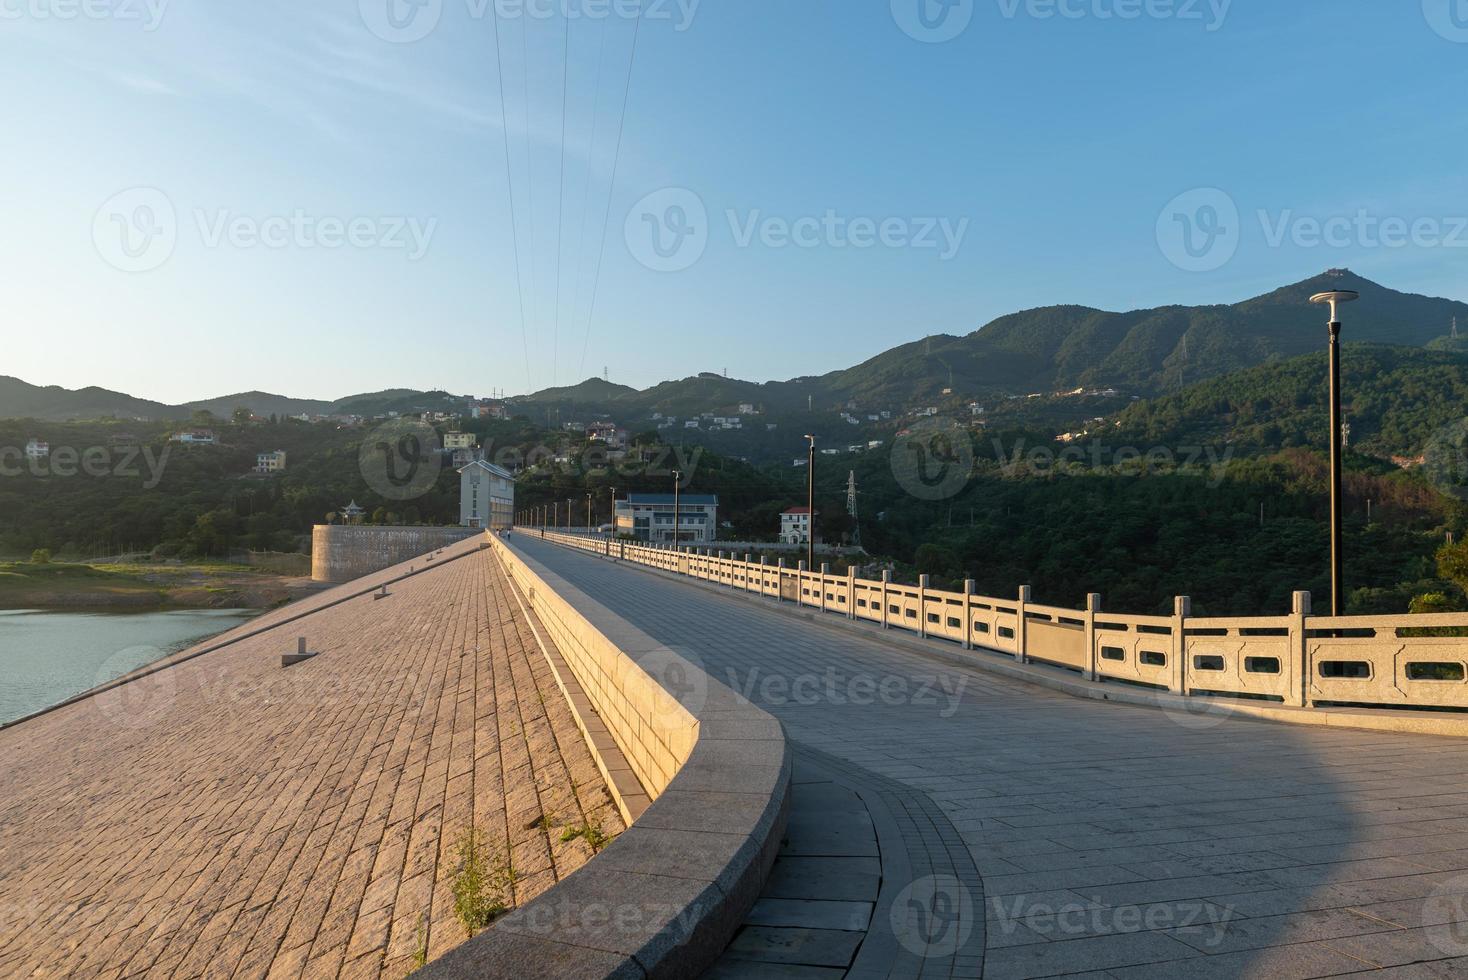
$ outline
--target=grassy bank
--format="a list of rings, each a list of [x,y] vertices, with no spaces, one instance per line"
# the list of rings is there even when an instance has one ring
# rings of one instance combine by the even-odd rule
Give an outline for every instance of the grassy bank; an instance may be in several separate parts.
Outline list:
[[[316,590],[307,577],[297,568],[282,567],[268,571],[249,566],[220,563],[186,564],[131,563],[127,564],[38,563],[18,562],[0,563],[0,608],[268,608]]]

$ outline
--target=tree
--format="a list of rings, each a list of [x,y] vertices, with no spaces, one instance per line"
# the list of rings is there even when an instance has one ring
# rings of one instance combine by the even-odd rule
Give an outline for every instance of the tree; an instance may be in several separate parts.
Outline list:
[[[51,550],[45,548],[40,548],[33,551],[31,557],[31,563],[41,565],[50,563],[52,556]]]
[[[253,418],[253,414],[250,409],[243,407],[238,407],[233,410],[231,417],[232,423],[237,426],[244,426],[249,424]]]
[[[1443,578],[1453,582],[1468,593],[1468,540],[1443,545],[1436,554],[1436,561],[1439,574]]]

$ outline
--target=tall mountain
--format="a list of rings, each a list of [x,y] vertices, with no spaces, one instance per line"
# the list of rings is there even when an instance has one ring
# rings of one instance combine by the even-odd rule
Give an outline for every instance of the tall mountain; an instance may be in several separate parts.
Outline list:
[[[1455,316],[1468,334],[1468,303],[1397,292],[1344,270],[1331,271],[1235,304],[1195,307],[1171,306],[1117,313],[1079,306],[1053,306],[1006,315],[965,336],[936,335],[895,347],[853,367],[817,377],[759,384],[704,374],[633,393],[619,388],[613,397],[586,385],[537,393],[531,401],[620,414],[661,412],[678,415],[729,408],[741,402],[756,402],[772,412],[804,409],[810,398],[818,409],[853,401],[864,407],[903,407],[940,398],[945,388],[964,398],[1065,390],[1081,386],[1120,388],[1131,394],[1156,395],[1234,371],[1323,349],[1326,341],[1325,309],[1308,303],[1311,295],[1328,290],[1355,289],[1362,299],[1346,309],[1347,339],[1419,347],[1444,346]]]

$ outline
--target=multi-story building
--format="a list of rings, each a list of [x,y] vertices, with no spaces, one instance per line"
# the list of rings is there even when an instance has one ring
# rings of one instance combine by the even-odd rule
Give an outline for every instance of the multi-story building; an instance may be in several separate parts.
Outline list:
[[[43,459],[49,457],[50,453],[49,443],[36,439],[32,439],[27,443],[25,452],[27,457],[31,459]]]
[[[588,438],[592,441],[603,443],[610,449],[614,450],[625,449],[627,442],[627,432],[612,422],[594,422],[587,429]]]
[[[781,526],[779,539],[782,544],[797,545],[807,543],[811,532],[811,510],[806,507],[796,507],[783,512],[781,516]]]
[[[257,460],[254,472],[261,474],[266,474],[285,471],[287,454],[284,450],[278,450],[273,452],[257,454]]]
[[[461,526],[472,528],[501,529],[511,527],[514,519],[515,477],[507,470],[481,459],[473,462],[461,469]]]
[[[716,540],[718,498],[714,495],[679,494],[675,502],[675,494],[632,494],[616,503],[615,524],[616,533],[655,543],[709,544]],[[675,503],[678,516],[678,532],[675,537]]]
[[[474,433],[454,432],[448,432],[443,435],[443,445],[445,450],[450,452],[461,449],[474,449],[477,445],[477,437]]]

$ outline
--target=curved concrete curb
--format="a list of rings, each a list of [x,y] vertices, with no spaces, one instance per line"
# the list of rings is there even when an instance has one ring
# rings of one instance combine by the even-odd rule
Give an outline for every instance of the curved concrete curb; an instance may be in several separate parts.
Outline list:
[[[620,653],[625,669],[656,681],[665,695],[696,720],[696,738],[686,759],[659,794],[655,785],[646,787],[654,799],[639,820],[582,869],[416,974],[434,980],[513,978],[685,977],[698,975],[719,957],[757,898],[777,854],[789,810],[792,752],[778,721],[705,673],[692,655],[672,652],[510,545],[496,539],[495,546],[549,632],[568,628],[603,652],[608,645]],[[607,727],[629,758],[642,751],[628,719],[602,715]],[[606,676],[579,676],[593,702],[606,689]],[[574,615],[582,622],[552,624],[545,617]]]

